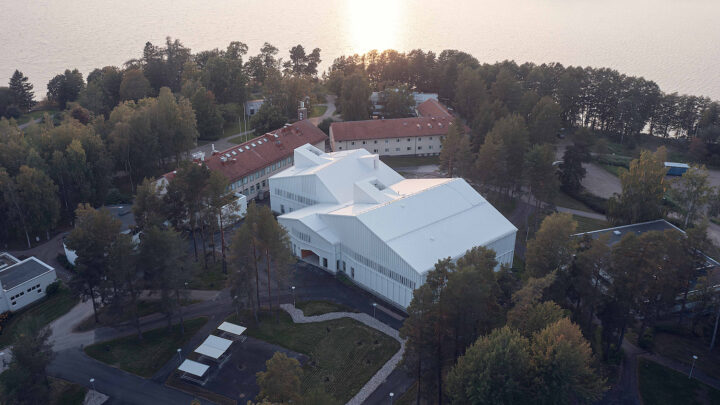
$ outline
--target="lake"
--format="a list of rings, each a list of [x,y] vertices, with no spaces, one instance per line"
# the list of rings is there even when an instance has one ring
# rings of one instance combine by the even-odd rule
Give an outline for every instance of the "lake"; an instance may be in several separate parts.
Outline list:
[[[437,51],[452,48],[470,52],[483,63],[509,59],[539,63],[556,61],[566,65],[611,67],[629,75],[640,75],[657,82],[664,91],[704,95],[720,100],[720,1],[714,0],[405,0],[312,0],[298,1],[204,0],[131,0],[117,1],[95,0],[0,0],[0,79],[6,81],[17,67],[34,82],[37,96],[45,95],[47,80],[68,68],[78,68],[85,76],[95,67],[121,64],[129,59],[139,57],[146,40],[160,45],[166,36],[177,38],[194,51],[226,47],[231,40],[249,44],[251,54],[255,54],[266,40],[278,47],[285,58],[290,47],[299,43],[309,50],[315,47],[322,48],[323,70],[336,56],[390,48],[406,51],[416,48]]]

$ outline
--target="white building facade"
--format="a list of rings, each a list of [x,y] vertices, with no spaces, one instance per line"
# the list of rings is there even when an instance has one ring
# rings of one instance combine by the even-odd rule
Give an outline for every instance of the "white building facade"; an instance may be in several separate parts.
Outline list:
[[[413,290],[424,283],[426,273],[441,259],[449,257],[456,260],[472,247],[485,246],[495,250],[499,264],[512,264],[517,229],[478,193],[462,179],[452,178],[424,179],[406,179],[379,160],[378,156],[363,149],[326,153],[310,145],[304,145],[294,151],[295,165],[270,178],[270,197],[272,210],[280,214],[277,221],[287,229],[295,255],[332,273],[343,272],[358,285],[398,307],[405,309],[411,301]]]
[[[56,281],[57,277],[54,268],[33,257],[22,260],[16,258],[8,253],[0,253],[0,288],[1,292],[0,303],[0,313],[8,311],[16,311],[46,296],[46,289],[48,285]]]

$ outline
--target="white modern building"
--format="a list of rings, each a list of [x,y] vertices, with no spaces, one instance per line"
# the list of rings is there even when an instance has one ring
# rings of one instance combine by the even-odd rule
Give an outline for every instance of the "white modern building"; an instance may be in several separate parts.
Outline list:
[[[0,313],[8,311],[16,311],[46,296],[46,287],[57,279],[55,269],[34,257],[21,260],[7,253],[0,253]]]
[[[271,209],[280,214],[278,220],[288,231],[295,255],[332,273],[343,272],[358,285],[399,307],[406,308],[410,303],[413,290],[424,282],[426,272],[432,269],[439,259],[450,257],[455,260],[473,247],[484,246],[495,250],[499,264],[512,264],[517,229],[499,212],[464,180],[458,178],[406,179],[379,160],[378,156],[362,149],[326,153],[306,143],[294,151],[294,166],[269,178]]]

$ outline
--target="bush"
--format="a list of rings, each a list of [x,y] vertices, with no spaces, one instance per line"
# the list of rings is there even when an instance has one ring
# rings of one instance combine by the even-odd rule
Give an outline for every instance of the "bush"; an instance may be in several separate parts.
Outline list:
[[[67,257],[63,254],[58,254],[56,258],[58,261],[65,269],[69,270],[73,270],[74,266],[68,261]]]
[[[6,108],[4,113],[7,118],[12,118],[17,119],[22,115],[22,111],[15,105],[11,105]]]
[[[321,122],[319,123],[318,128],[323,131],[326,135],[330,135],[329,134],[330,125],[335,121],[330,117],[328,117]]]
[[[605,154],[603,155],[598,155],[596,158],[597,162],[613,166],[617,166],[627,168],[629,168],[629,164],[632,159],[633,158],[625,156],[610,154]]]
[[[122,193],[116,188],[110,188],[105,198],[105,205],[127,204],[131,202],[131,197]]]
[[[564,189],[563,191],[570,196],[584,204],[593,210],[602,214],[607,214],[607,199],[594,195],[584,191],[577,193]]]
[[[46,293],[49,297],[55,294],[59,291],[60,287],[60,282],[61,281],[57,280],[56,281],[50,284],[46,287]]]
[[[653,328],[646,328],[638,337],[638,346],[643,349],[648,351],[652,351],[654,343],[654,333]]]

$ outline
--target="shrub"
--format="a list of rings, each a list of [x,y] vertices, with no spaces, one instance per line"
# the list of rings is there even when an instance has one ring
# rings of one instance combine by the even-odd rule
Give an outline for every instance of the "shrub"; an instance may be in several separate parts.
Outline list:
[[[68,261],[67,257],[63,254],[58,254],[56,258],[58,261],[65,269],[69,270],[73,270],[74,266]]]
[[[654,344],[654,332],[652,328],[646,328],[638,337],[638,346],[643,349],[651,352]]]
[[[116,188],[110,188],[105,198],[105,205],[110,205],[125,204],[130,203],[131,197],[122,193]]]
[[[56,281],[50,284],[46,287],[46,294],[49,296],[56,294],[59,291],[60,287],[60,282],[61,281],[57,280]]]

